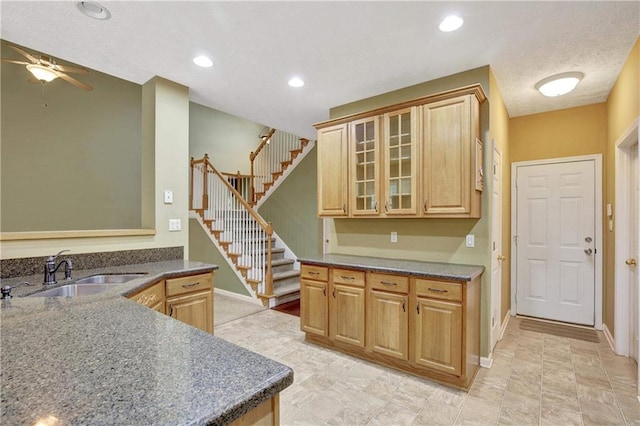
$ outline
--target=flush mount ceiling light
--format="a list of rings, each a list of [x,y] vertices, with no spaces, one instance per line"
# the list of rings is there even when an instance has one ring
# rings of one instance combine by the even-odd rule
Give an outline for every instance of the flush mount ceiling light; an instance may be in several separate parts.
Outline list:
[[[545,96],[550,97],[557,97],[568,93],[575,89],[575,88],[584,76],[584,74],[580,72],[568,72],[564,73],[558,74],[546,78],[536,83],[535,88]]]
[[[94,19],[103,20],[109,19],[111,16],[110,12],[103,6],[96,2],[90,1],[81,1],[76,3],[78,8],[83,14]]]
[[[212,67],[213,63],[208,57],[204,56],[199,56],[195,58],[194,57],[193,61],[195,64],[201,67],[206,68]]]
[[[41,65],[35,64],[30,64],[26,66],[28,71],[32,73],[34,77],[40,81],[49,82],[57,78],[58,74],[49,68]]]
[[[449,32],[454,31],[460,28],[463,24],[463,19],[458,16],[454,15],[450,15],[443,20],[439,25],[439,29],[444,32]]]
[[[297,88],[304,86],[304,84],[305,84],[303,80],[297,77],[293,77],[295,78],[291,78],[288,82],[288,85],[292,87]]]

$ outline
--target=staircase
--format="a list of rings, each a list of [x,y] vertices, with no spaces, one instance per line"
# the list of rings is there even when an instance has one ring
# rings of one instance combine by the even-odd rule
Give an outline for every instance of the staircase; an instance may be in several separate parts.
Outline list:
[[[287,141],[276,149],[278,142],[273,138],[277,131],[270,131],[267,138],[263,138],[261,145],[255,153],[251,153],[252,167],[252,176],[255,169],[259,172],[260,179],[253,178],[248,201],[239,193],[229,181],[229,175],[225,176],[213,167],[207,154],[200,160],[191,159],[191,184],[190,209],[195,213],[199,223],[206,229],[214,243],[233,268],[251,294],[261,300],[263,305],[270,308],[300,298],[300,275],[299,266],[295,260],[295,255],[275,233],[272,225],[264,220],[253,208],[260,200],[264,201],[275,188],[286,172],[308,144],[308,140],[295,138],[299,143],[297,148]],[[270,171],[277,152],[285,157],[278,162],[280,170]],[[273,145],[271,149],[263,147]],[[268,176],[268,180],[261,177]]]
[[[251,164],[251,181],[250,204],[253,206],[259,205],[262,200],[274,189],[294,163],[297,158],[303,153],[309,144],[309,140],[304,138],[299,138],[294,135],[274,129],[269,129],[265,134],[261,136],[261,142],[257,149],[251,153],[249,157]]]

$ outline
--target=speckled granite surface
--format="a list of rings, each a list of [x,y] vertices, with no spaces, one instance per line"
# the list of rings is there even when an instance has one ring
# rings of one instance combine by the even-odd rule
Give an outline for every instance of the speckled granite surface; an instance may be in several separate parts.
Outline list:
[[[299,262],[309,264],[331,266],[341,266],[361,270],[369,270],[381,272],[385,272],[406,273],[414,276],[457,281],[471,281],[484,272],[484,266],[447,263],[429,262],[371,257],[357,256],[337,254],[325,254],[325,255],[313,258],[298,258]]]
[[[184,255],[184,248],[180,246],[178,247],[173,247],[131,250],[123,250],[110,252],[84,253],[75,254],[72,252],[67,252],[62,254],[59,259],[71,259],[74,269],[81,270],[118,266],[143,263],[158,262],[170,260],[183,259]],[[17,277],[39,273],[43,270],[46,256],[9,259],[0,260],[0,278],[8,278]]]
[[[69,298],[16,297],[0,303],[2,365],[0,383],[2,404],[0,418],[1,424],[34,424],[38,419],[54,416],[64,424],[77,425],[93,424],[162,425],[191,424],[228,424],[293,383],[293,371],[288,367],[194,328],[128,300],[120,295],[131,294],[163,278],[214,270],[217,266],[181,260],[78,271],[75,279],[99,273],[148,272],[144,276],[97,295]],[[1,280],[0,285],[9,285],[26,280],[42,281],[42,277],[36,276]],[[41,288],[23,287],[15,289],[15,295],[25,295]]]

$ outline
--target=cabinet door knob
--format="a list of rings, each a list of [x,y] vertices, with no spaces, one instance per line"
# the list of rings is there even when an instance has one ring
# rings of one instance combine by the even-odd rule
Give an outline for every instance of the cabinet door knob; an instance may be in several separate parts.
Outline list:
[[[170,310],[169,312],[169,316],[172,317],[173,310],[173,306],[171,305],[169,305]]]
[[[421,304],[417,303],[417,314],[420,314],[420,305]]]
[[[425,200],[423,205],[423,209],[426,214],[427,211],[427,200]]]
[[[346,213],[346,204],[343,204],[343,212]]]
[[[335,299],[336,298],[335,289],[335,287],[332,292],[333,298]]]
[[[326,288],[327,287],[323,288],[323,296],[325,296],[325,298],[327,294],[326,293]]]
[[[506,259],[506,257],[502,255],[498,255],[497,260],[500,261],[505,261]]]
[[[406,305],[406,300],[404,299],[403,298],[402,305],[403,312],[406,312],[406,308],[405,303]]]

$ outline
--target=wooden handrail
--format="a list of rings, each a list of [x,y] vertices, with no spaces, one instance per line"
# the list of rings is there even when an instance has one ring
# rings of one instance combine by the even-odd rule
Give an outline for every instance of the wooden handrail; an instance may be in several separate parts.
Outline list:
[[[276,130],[275,128],[271,128],[266,136],[262,137],[262,141],[256,150],[251,152],[249,157],[250,161],[250,200],[252,206],[256,204],[255,182],[254,163],[255,159],[272,137]]]
[[[269,141],[273,135],[276,131],[276,129],[272,127],[266,136],[262,137],[262,141],[261,143],[255,151],[250,153],[250,160],[253,162],[255,158]]]

